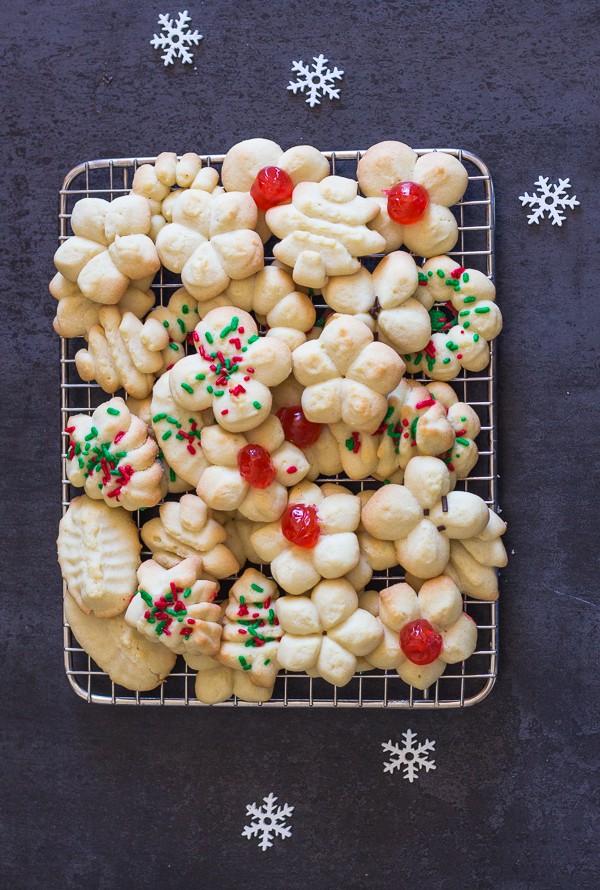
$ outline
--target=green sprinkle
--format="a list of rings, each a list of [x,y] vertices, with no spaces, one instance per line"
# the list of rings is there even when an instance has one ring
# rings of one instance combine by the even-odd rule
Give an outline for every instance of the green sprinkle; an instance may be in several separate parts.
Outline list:
[[[461,422],[466,422],[467,420],[466,416],[464,416],[460,418]]]
[[[183,616],[180,617],[178,617],[177,620],[180,624],[181,623],[183,622]]]
[[[273,609],[269,609],[268,614],[268,622],[272,624],[275,618],[275,613]]]
[[[433,275],[433,271],[431,270],[429,270],[427,274],[428,274],[428,277],[432,277]]]
[[[187,588],[183,593],[183,597],[186,598],[188,598],[191,594],[191,588]]]
[[[81,457],[79,457],[78,460],[78,464],[80,468],[83,468],[85,464],[84,459]]]
[[[384,485],[390,484],[390,480],[388,479],[384,479],[383,482]]]
[[[420,272],[418,272],[418,280],[421,282],[425,282],[427,281],[427,277],[424,273]]]
[[[408,361],[409,360],[411,359],[411,355],[409,354],[405,354],[404,357],[404,359]]]
[[[222,397],[224,394],[224,390],[215,390],[213,394],[214,394],[215,397]]]
[[[471,311],[470,309],[465,309],[467,310],[462,310],[458,313],[460,317],[464,317],[469,315]]]
[[[476,332],[473,336],[473,338],[474,342],[478,342],[480,338],[480,335],[477,333]]]
[[[476,301],[476,297],[473,296],[463,297],[463,302],[466,304],[472,303]]]
[[[213,389],[212,385],[208,385],[207,387],[207,391],[210,395],[211,394],[213,393]]]
[[[447,341],[446,346],[449,350],[454,351],[458,350],[459,346],[452,341]]]
[[[181,388],[185,390],[187,392],[191,394],[193,394],[194,391],[192,387],[188,384],[184,382],[185,383],[181,383]]]
[[[464,272],[462,277],[463,281],[463,282],[467,283],[470,279],[470,277],[468,273],[466,272]]]
[[[417,416],[412,422],[410,426],[410,434],[412,438],[412,439],[416,439],[416,437],[417,425],[420,418]]]
[[[255,334],[248,338],[248,344],[251,344],[259,339],[259,335]]]
[[[232,375],[238,370],[239,366],[240,365],[236,364],[234,366],[229,369],[229,375]]]
[[[178,326],[179,326],[182,333],[185,334],[186,330],[185,325],[182,319],[178,318],[177,321]]]
[[[445,278],[445,273],[442,269],[438,269],[437,272],[437,276],[441,278]]]
[[[245,657],[240,655],[238,658],[239,661],[243,668],[247,663]]]
[[[149,593],[148,593],[144,590],[141,589],[138,591],[141,597],[146,603],[148,605],[152,607],[153,607],[154,604],[152,598]]]
[[[168,344],[171,349],[175,351],[179,351],[179,345],[173,342],[172,342]]]
[[[173,469],[171,468],[169,468],[170,481],[173,483],[176,482],[177,477]]]
[[[456,284],[455,280],[451,278],[445,281],[445,284],[448,286],[453,286],[453,288]]]
[[[185,304],[183,304],[181,308],[183,314],[188,314],[189,312],[189,307]]]
[[[203,380],[207,377],[205,376],[207,375],[200,373],[195,376],[196,381],[197,380]]]
[[[414,361],[414,365],[417,366],[421,363],[423,355],[422,353],[418,353],[415,357]]]
[[[268,657],[266,660],[265,658],[264,664],[265,666],[269,664],[271,660]]]
[[[173,432],[169,429],[165,431],[165,432],[161,437],[162,440],[165,441],[171,437],[172,433]]]
[[[153,415],[152,422],[155,423],[167,418],[167,414],[164,412]]]
[[[251,669],[252,667],[252,665],[251,664],[247,664],[243,666],[243,670],[246,671]]]
[[[242,352],[243,353],[244,353],[248,351],[248,349],[245,345],[244,348],[243,346],[241,350]]]
[[[245,605],[245,598],[242,594],[239,598],[239,601],[241,605]]]
[[[349,451],[353,451],[354,447],[354,440],[351,438],[345,440],[345,446]]]
[[[252,403],[256,410],[260,410],[262,407],[261,403],[257,401],[253,401],[253,403]]]
[[[212,345],[214,341],[214,339],[211,333],[209,332],[205,332],[205,339],[206,339],[208,343]]]
[[[127,456],[128,452],[126,451],[119,451],[115,453],[114,457],[119,460]]]
[[[162,620],[164,621],[159,622],[156,627],[155,630],[156,634],[160,636],[162,633],[164,628],[167,624],[167,620]]]
[[[260,593],[264,592],[264,588],[254,583],[251,584],[251,589],[257,592],[261,592]]]
[[[471,322],[467,321],[463,323],[463,327],[465,328],[469,328],[471,324]]]
[[[169,423],[174,425],[178,428],[181,428],[181,423],[175,418],[171,416],[167,416],[166,418]]]
[[[120,411],[119,410],[112,407],[108,407],[110,408],[107,408],[107,413],[114,416],[118,416],[120,415]]]
[[[163,326],[166,328],[170,327],[169,326],[169,322],[166,320],[163,321]]]
[[[450,363],[451,359],[447,357],[442,360],[443,365],[444,364],[446,364]]]
[[[479,307],[475,308],[475,313],[480,314],[485,314],[490,312],[490,308],[488,307]]]
[[[460,437],[455,439],[455,441],[465,446],[466,447],[468,447],[470,443],[467,439]]]

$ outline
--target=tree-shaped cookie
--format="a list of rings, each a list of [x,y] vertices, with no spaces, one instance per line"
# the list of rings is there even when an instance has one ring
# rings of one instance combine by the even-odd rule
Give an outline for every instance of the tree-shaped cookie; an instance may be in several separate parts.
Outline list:
[[[463,661],[472,655],[477,645],[477,626],[473,619],[463,611],[463,602],[459,589],[448,575],[441,575],[423,583],[417,592],[408,583],[398,583],[386,588],[379,593],[368,591],[359,596],[360,606],[378,617],[383,630],[383,638],[379,645],[363,658],[367,665],[384,670],[395,669],[405,682],[421,690],[428,688],[442,675],[447,665]]]
[[[217,658],[225,666],[233,670],[247,672],[249,679],[255,686],[272,689],[279,669],[277,657],[282,630],[274,610],[279,593],[276,585],[263,574],[249,567],[232,587],[225,608],[221,645]]]
[[[420,373],[437,380],[449,380],[457,376],[462,368],[475,372],[482,371],[489,363],[489,342],[500,333],[502,326],[502,315],[495,302],[496,291],[492,282],[482,273],[474,269],[466,269],[447,256],[436,256],[426,263],[419,274],[422,298],[430,308],[432,334],[429,342],[423,350],[412,355],[405,354],[404,358],[410,371]]]
[[[198,481],[197,492],[209,506],[217,510],[231,511],[238,510],[244,517],[257,522],[269,522],[279,519],[288,504],[287,489],[300,482],[309,470],[309,463],[301,450],[286,440],[279,419],[272,414],[260,426],[244,434],[236,434],[223,430],[218,424],[204,428],[202,436],[202,452],[207,464]]]
[[[214,655],[218,652],[221,634],[220,616],[222,610],[213,601],[218,591],[218,585],[213,581],[199,580],[202,570],[202,559],[198,557],[188,557],[170,569],[165,569],[152,559],[142,563],[137,573],[139,586],[126,611],[125,618],[128,623],[154,642],[161,643],[177,654]]]
[[[136,526],[130,513],[121,508],[111,509],[102,501],[93,500],[84,495],[72,500],[60,523],[57,543],[58,559],[67,588],[81,610],[87,614],[93,612],[98,618],[109,618],[124,611],[137,586],[136,572],[139,565],[141,547]]]
[[[142,282],[144,291],[161,265],[154,243],[148,234],[151,230],[151,208],[149,202],[141,195],[124,195],[109,203],[99,198],[83,198],[74,205],[70,224],[75,235],[62,243],[54,255],[54,263],[59,273],[70,282],[76,284],[83,296],[98,303],[115,304],[122,299],[132,283]]]
[[[457,158],[444,152],[429,152],[419,157],[408,145],[395,141],[386,141],[374,145],[365,152],[358,163],[357,176],[362,194],[380,200],[381,214],[375,221],[374,228],[380,229],[387,239],[387,250],[397,248],[402,243],[419,256],[430,257],[452,249],[458,238],[458,225],[449,208],[461,199],[468,185],[467,170]]]
[[[471,492],[450,491],[450,474],[444,462],[436,457],[414,457],[406,466],[404,485],[391,484],[378,489],[363,506],[361,518],[366,534],[382,544],[378,551],[385,554],[388,567],[398,563],[416,578],[429,579],[445,572],[454,550],[460,555],[464,552],[468,556],[463,562],[470,565],[469,560],[479,564],[482,581],[481,590],[475,591],[472,584],[459,582],[460,590],[481,599],[496,599],[498,594],[497,580],[493,568],[506,565],[507,556],[500,537],[506,529],[505,523],[491,511],[483,500]]]
[[[380,261],[372,274],[363,266],[354,275],[331,278],[323,288],[323,296],[328,305],[337,312],[355,316],[369,326],[372,331],[376,332],[381,342],[386,343],[401,353],[412,353],[424,348],[429,341],[431,334],[431,321],[426,307],[421,300],[422,295],[419,288],[419,273],[417,265],[411,255],[402,251],[395,251]]]
[[[375,341],[372,333],[364,323],[350,316],[334,315],[324,328],[318,340],[311,340],[296,349],[293,354],[294,377],[306,388],[302,394],[302,407],[305,415],[311,422],[334,423],[340,420],[357,430],[372,433],[378,428],[387,411],[387,396],[398,384],[405,370],[404,363],[391,347]]]
[[[316,585],[309,596],[281,597],[276,604],[276,612],[284,633],[279,646],[278,659],[281,666],[291,671],[307,671],[313,676],[319,676],[336,686],[344,686],[352,679],[357,666],[357,657],[365,656],[379,645],[383,637],[383,629],[376,617],[364,609],[359,608],[358,596],[352,584],[344,579],[322,581]]]
[[[293,278],[298,284],[319,289],[325,285],[329,277],[337,275],[351,275],[360,269],[358,257],[380,252],[385,248],[385,239],[366,225],[378,215],[380,208],[377,202],[357,195],[358,186],[355,181],[338,176],[328,176],[319,183],[301,182],[294,189],[291,204],[283,204],[267,210],[266,221],[269,228],[281,241],[273,247],[275,257],[293,270]]]
[[[321,487],[307,482],[302,482],[290,491],[288,505],[280,520],[257,528],[250,536],[252,546],[262,562],[271,564],[271,573],[280,587],[292,594],[300,594],[313,587],[322,578],[338,578],[344,576],[358,565],[360,556],[358,541],[355,533],[360,519],[360,502],[349,490],[337,485],[326,484]]]
[[[152,554],[152,558],[165,568],[172,568],[183,559],[192,556],[201,556],[203,561],[203,571],[218,579],[226,578],[239,572],[240,564],[226,544],[227,533],[223,526],[213,518],[212,512],[201,498],[191,494],[184,494],[179,501],[167,501],[159,507],[159,516],[145,522],[140,531],[142,539]]]
[[[211,407],[218,424],[232,432],[243,432],[259,425],[269,415],[272,403],[270,388],[283,381],[291,370],[291,353],[286,344],[276,338],[259,337],[257,327],[251,316],[243,311],[223,307],[210,311],[192,333],[197,353],[178,362],[169,373],[169,384],[174,399],[183,408],[198,412]]]
[[[69,418],[65,430],[69,437],[66,452],[66,464],[67,476],[72,485],[85,488],[85,492],[93,499],[103,499],[111,507],[121,506],[131,511],[156,505],[161,499],[165,490],[163,468],[157,458],[158,447],[155,441],[149,436],[147,424],[131,413],[123,399],[117,397],[99,406],[92,415],[78,414]]]
[[[163,360],[163,365],[159,373],[168,370],[186,354],[185,345],[200,319],[197,301],[183,288],[179,288],[173,292],[165,305],[158,306],[151,311],[146,320],[156,320],[165,328],[168,335],[168,342],[162,352]]]

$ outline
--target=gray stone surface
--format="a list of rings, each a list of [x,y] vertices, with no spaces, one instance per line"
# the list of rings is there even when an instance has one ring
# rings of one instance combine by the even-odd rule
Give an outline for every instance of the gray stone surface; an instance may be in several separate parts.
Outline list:
[[[591,2],[382,2],[205,2],[187,7],[203,37],[192,65],[165,69],[149,43],[163,6],[122,1],[17,0],[3,6],[1,77],[4,187],[2,220],[3,344],[1,348],[3,487],[0,534],[3,551],[2,740],[2,883],[13,888],[231,888],[264,885],[289,888],[483,888],[555,890],[598,887],[598,407],[597,293],[598,173],[597,4]],[[497,281],[506,323],[499,350],[500,484],[511,562],[502,576],[500,679],[485,703],[464,712],[305,712],[110,708],[87,706],[74,697],[62,672],[59,577],[54,543],[59,515],[58,342],[51,329],[54,305],[47,292],[56,240],[57,192],[65,172],[83,159],[153,154],[163,149],[217,152],[250,135],[272,136],[286,146],[305,140],[322,148],[363,147],[388,137],[419,145],[462,145],[488,161],[497,187]],[[540,175],[570,177],[581,204],[562,227],[528,226],[517,197]],[[382,773],[380,743],[409,727],[436,741],[437,769],[412,784]],[[285,90],[292,61],[321,53],[346,71],[340,100],[313,109]],[[272,791],[295,806],[293,836],[265,853],[241,837],[246,804]]]

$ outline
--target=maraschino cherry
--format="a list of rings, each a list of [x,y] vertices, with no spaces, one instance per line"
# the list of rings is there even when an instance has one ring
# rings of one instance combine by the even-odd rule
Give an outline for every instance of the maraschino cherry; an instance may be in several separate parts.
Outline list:
[[[255,444],[248,444],[238,452],[237,462],[240,474],[244,480],[250,484],[253,488],[262,489],[266,489],[274,480],[276,476],[276,471],[269,454],[262,446]]]
[[[442,636],[434,630],[430,622],[421,618],[409,623],[403,627],[400,636],[400,643],[402,651],[411,662],[420,666],[431,664],[439,657],[443,644]]]
[[[293,444],[300,448],[308,447],[316,443],[321,432],[322,425],[307,420],[300,405],[280,408],[277,414],[282,426],[287,440]]]
[[[429,203],[429,196],[427,190],[420,184],[410,181],[396,183],[387,194],[387,207],[388,215],[396,222],[403,225],[411,225],[417,222],[422,218]]]
[[[291,504],[286,509],[282,517],[282,532],[285,538],[292,543],[305,549],[313,549],[317,543],[320,533],[317,510],[314,505],[298,504]]]
[[[293,182],[289,174],[284,170],[275,166],[267,166],[259,171],[250,190],[250,194],[259,209],[265,211],[277,205],[290,201],[293,191]]]

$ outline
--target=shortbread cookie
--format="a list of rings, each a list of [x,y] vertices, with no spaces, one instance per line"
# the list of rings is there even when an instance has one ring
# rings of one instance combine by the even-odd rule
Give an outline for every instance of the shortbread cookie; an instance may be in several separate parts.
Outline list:
[[[318,340],[309,341],[296,349],[293,354],[294,377],[306,388],[302,394],[302,406],[305,416],[313,422],[332,423],[342,421],[357,430],[372,433],[378,428],[387,411],[386,397],[399,383],[405,369],[404,363],[391,347],[374,341],[373,334],[365,324],[353,317],[334,315],[324,328]]]
[[[166,493],[179,494],[189,491],[194,486],[178,475],[175,471],[168,463],[162,450],[159,445],[158,458],[163,467],[164,477],[166,484]],[[130,397],[127,402],[130,411],[145,422],[148,426],[148,433],[156,439],[152,426],[151,397],[139,400]]]
[[[86,614],[79,607],[72,596],[67,593],[64,600],[65,617],[78,644],[109,677],[114,683],[134,692],[150,691],[160,685],[172,670],[176,661],[176,655],[165,647],[155,645],[129,626],[122,615],[110,618],[98,618],[95,613]]]
[[[121,300],[131,285],[139,281],[153,277],[160,267],[160,261],[154,243],[148,235],[151,225],[151,208],[149,202],[141,195],[126,195],[109,202],[99,198],[83,198],[75,204],[71,218],[71,225],[74,235],[63,242],[55,253],[54,262],[59,273],[67,280],[76,284],[83,296],[98,303],[115,304]]]
[[[274,166],[286,171],[295,185],[304,181],[320,182],[330,173],[329,162],[317,149],[307,145],[299,145],[285,151],[274,141],[261,138],[252,138],[235,144],[228,152],[224,160],[221,173],[223,185],[227,191],[250,191],[259,171],[266,167]]]
[[[163,362],[162,368],[158,371],[159,375],[172,368],[174,364],[186,355],[186,344],[200,319],[197,301],[183,288],[178,288],[171,296],[166,304],[157,307],[150,312],[146,320],[156,320],[164,327],[168,335],[168,343],[162,352]]]
[[[152,393],[150,409],[151,413],[150,418],[154,435],[168,465],[179,476],[195,488],[201,475],[208,465],[203,453],[201,441],[202,430],[207,422],[213,422],[212,412],[196,412],[180,406],[171,395],[170,378],[172,371],[168,371],[155,382]]]
[[[319,183],[301,182],[293,190],[292,203],[273,207],[266,212],[266,222],[272,232],[281,240],[273,249],[275,257],[292,269],[294,281],[303,286],[321,289],[331,276],[351,275],[360,269],[358,257],[380,252],[386,247],[384,238],[366,226],[381,211],[377,202],[357,195],[358,186],[355,181],[338,176],[328,176]]]
[[[201,557],[188,557],[170,569],[165,569],[152,559],[143,563],[138,570],[139,588],[132,599],[125,614],[126,621],[153,642],[162,644],[176,654],[205,655],[217,655],[221,634],[220,607],[213,602],[218,592],[218,585],[213,581],[199,580],[203,566]]]
[[[245,434],[226,432],[218,424],[204,428],[202,438],[202,453],[208,465],[199,478],[197,492],[210,507],[219,510],[239,510],[242,516],[257,522],[269,522],[279,519],[288,504],[287,488],[299,483],[308,473],[310,466],[303,452],[285,439],[280,420],[272,414],[260,426]]]
[[[76,283],[70,281],[57,272],[49,286],[50,293],[58,302],[56,315],[52,325],[56,333],[65,338],[87,337],[89,330],[100,323],[99,314],[102,304],[89,299],[82,294]],[[117,304],[122,313],[130,312],[141,320],[155,304],[155,296],[153,291],[145,287],[146,282],[137,282],[136,286],[130,285]]]
[[[429,341],[431,334],[431,321],[426,307],[421,302],[418,267],[410,254],[396,250],[380,261],[372,274],[363,266],[354,275],[331,278],[323,288],[323,296],[328,305],[337,312],[355,316],[369,326],[372,331],[376,332],[380,341],[389,345],[401,353],[411,353],[423,349]]]
[[[259,527],[250,534],[250,541],[261,562],[271,563],[271,572],[278,585],[290,594],[301,594],[313,587],[322,578],[340,578],[357,567],[360,557],[358,541],[355,533],[360,519],[360,501],[346,489],[338,485],[326,484],[320,488],[315,484],[302,482],[290,491],[288,505],[280,520]]]
[[[65,431],[69,434],[66,465],[67,477],[74,487],[84,487],[87,494],[95,500],[103,499],[111,507],[121,506],[131,511],[156,505],[162,499],[165,489],[163,468],[157,459],[158,447],[155,441],[149,436],[147,424],[131,413],[123,399],[117,397],[101,405],[90,415],[79,414],[69,418]]]
[[[157,156],[154,164],[142,164],[136,170],[132,185],[132,192],[141,195],[150,201],[155,206],[160,206],[170,193],[172,189],[179,190],[193,188],[202,188],[208,190],[210,182],[214,181],[213,189],[218,184],[218,175],[214,168],[203,167],[202,159],[194,152],[185,153],[180,158],[174,152],[163,152]]]
[[[174,568],[182,559],[192,556],[201,556],[203,561],[203,572],[219,580],[235,574],[240,570],[240,564],[232,552],[226,545],[227,533],[223,526],[213,518],[212,513],[202,499],[192,494],[184,494],[179,501],[167,501],[159,507],[159,516],[144,523],[140,531],[143,542],[152,553],[152,558],[165,568]]]
[[[194,188],[183,191],[174,197],[171,208],[172,221],[163,227],[157,235],[156,248],[162,264],[171,271],[181,274],[182,283],[188,292],[199,301],[211,300],[222,292],[232,280],[242,279],[254,274],[264,266],[264,255],[261,238],[254,230],[257,222],[256,206],[250,195],[241,192],[213,193]]]
[[[245,672],[254,686],[272,689],[279,669],[277,657],[282,630],[275,613],[275,607],[279,592],[275,584],[261,573],[249,567],[232,587],[226,605],[220,649],[217,658],[224,665],[232,670]]]
[[[239,701],[250,702],[263,702],[271,699],[273,692],[273,686],[267,687],[253,685],[248,672],[235,670],[222,664],[213,657],[206,656],[186,657],[186,661],[191,668],[198,671],[195,683],[195,693],[198,700],[206,704],[216,704],[226,701],[234,695]]]
[[[88,347],[78,351],[75,356],[75,363],[81,378],[87,382],[95,380],[105,392],[112,393],[121,388],[136,398],[141,399],[147,396],[151,391],[155,376],[163,367],[164,362],[162,352],[169,344],[169,335],[164,326],[156,319],[147,319],[143,324],[132,312],[123,313],[117,306],[101,306],[98,312],[98,324],[92,325],[87,334]]]
[[[458,225],[449,207],[460,201],[468,185],[468,174],[461,162],[452,155],[437,151],[424,154],[420,157],[406,144],[394,141],[384,141],[373,146],[365,152],[358,163],[357,176],[362,194],[378,201],[381,207],[381,215],[374,220],[373,228],[380,230],[386,238],[387,250],[396,249],[403,243],[418,256],[431,257],[452,249],[458,238]],[[408,215],[398,215],[398,187],[403,193],[408,185]],[[397,218],[404,218],[404,224],[398,223]]]
[[[141,546],[136,526],[130,514],[121,508],[111,509],[103,501],[95,501],[84,495],[74,499],[60,522],[57,544],[59,565],[68,589],[82,611],[88,614],[93,612],[98,618],[108,618],[119,614],[124,611],[137,586],[136,573],[140,563]]]
[[[306,480],[313,481],[319,476],[334,476],[341,472],[343,468],[340,460],[338,445],[328,425],[308,421],[304,414],[301,403],[303,388],[291,374],[285,382],[273,390],[273,407],[282,425],[286,439],[301,449],[310,465]]]
[[[378,617],[383,631],[382,641],[376,648],[365,656],[366,663],[375,668],[386,670],[395,669],[404,681],[417,689],[424,690],[434,683],[443,673],[447,665],[464,661],[472,655],[477,646],[477,624],[464,610],[460,590],[448,575],[442,575],[422,583],[418,593],[407,583],[394,584],[378,593],[369,590],[358,597],[362,607]]]
[[[218,423],[230,432],[243,432],[259,426],[270,414],[272,399],[269,388],[282,382],[290,372],[292,363],[290,351],[286,344],[276,338],[259,337],[256,324],[248,313],[224,307],[210,311],[192,333],[197,355],[189,356],[177,363],[169,373],[169,384],[174,399],[182,408],[197,412],[211,408]]]
[[[385,559],[390,559],[390,543],[394,543],[391,561],[380,567],[388,567],[398,563],[416,578],[429,579],[445,572],[451,556],[451,542],[458,542],[458,559],[465,552],[466,576],[473,561],[490,570],[482,573],[486,576],[486,583],[480,594],[473,589],[475,585],[459,583],[462,591],[480,599],[495,599],[498,595],[497,583],[491,580],[492,568],[506,565],[506,552],[500,538],[507,526],[490,510],[482,499],[472,493],[463,491],[450,491],[450,474],[444,462],[436,458],[420,456],[412,459],[406,467],[404,485],[389,484],[376,491],[362,508],[361,520],[367,535],[384,544]]]
[[[379,645],[383,637],[383,628],[375,616],[360,608],[357,593],[353,586],[345,579],[320,581],[308,596],[281,597],[274,606],[284,634],[279,645],[278,659],[281,666],[291,671],[308,671],[313,676],[320,676],[337,687],[346,685],[354,675],[357,665],[357,657],[365,656]]]
[[[430,309],[432,336],[424,351],[411,355],[404,355],[408,369],[438,380],[449,380],[457,376],[462,368],[475,372],[482,371],[489,363],[489,344],[502,330],[502,315],[495,302],[495,286],[485,275],[477,270],[463,268],[448,256],[436,256],[426,263],[419,274],[420,286],[419,298],[423,300]]]

